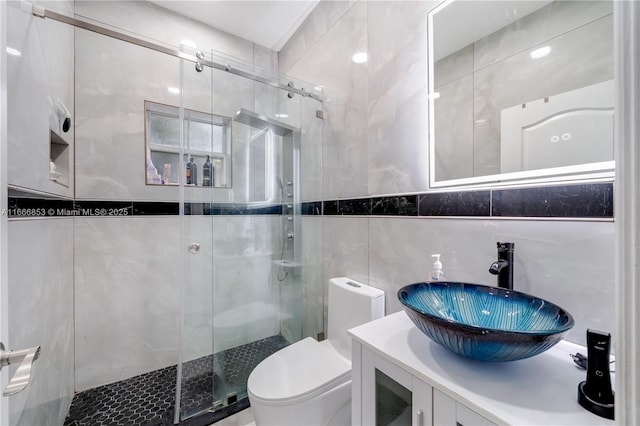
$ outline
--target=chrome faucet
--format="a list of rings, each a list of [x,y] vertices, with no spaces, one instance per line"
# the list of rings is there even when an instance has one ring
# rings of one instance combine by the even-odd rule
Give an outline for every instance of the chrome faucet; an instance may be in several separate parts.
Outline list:
[[[497,275],[497,281],[498,287],[510,290],[513,290],[513,261],[514,243],[505,243],[497,242],[498,256],[498,260],[492,263],[489,269],[490,274]]]

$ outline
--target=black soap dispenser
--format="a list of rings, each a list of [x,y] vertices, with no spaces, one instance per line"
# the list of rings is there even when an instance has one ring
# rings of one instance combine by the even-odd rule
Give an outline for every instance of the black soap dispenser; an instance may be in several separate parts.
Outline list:
[[[611,383],[610,366],[610,360],[611,334],[589,329],[587,331],[587,380],[580,383],[578,387],[578,401],[580,405],[589,411],[595,414],[608,419],[614,419],[614,394]]]

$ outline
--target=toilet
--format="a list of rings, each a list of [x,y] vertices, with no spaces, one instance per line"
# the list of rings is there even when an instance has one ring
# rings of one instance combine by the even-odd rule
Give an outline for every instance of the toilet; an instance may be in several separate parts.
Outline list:
[[[384,292],[346,277],[329,279],[328,300],[328,327],[327,340],[319,342],[309,337],[280,350],[263,360],[251,373],[248,379],[247,390],[256,426],[351,425],[351,340],[346,330],[384,316]]]

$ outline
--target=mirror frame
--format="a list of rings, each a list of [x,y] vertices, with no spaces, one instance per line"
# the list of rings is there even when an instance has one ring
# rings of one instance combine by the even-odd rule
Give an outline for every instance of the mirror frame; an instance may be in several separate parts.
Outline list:
[[[432,9],[427,14],[427,78],[428,118],[428,145],[429,189],[470,188],[516,186],[551,183],[575,183],[594,180],[603,181],[614,181],[615,175],[615,160],[577,165],[488,175],[437,181],[435,175],[435,101],[437,97],[435,89],[435,67],[433,54],[434,50],[433,21],[434,15],[452,3],[457,0],[445,0]]]

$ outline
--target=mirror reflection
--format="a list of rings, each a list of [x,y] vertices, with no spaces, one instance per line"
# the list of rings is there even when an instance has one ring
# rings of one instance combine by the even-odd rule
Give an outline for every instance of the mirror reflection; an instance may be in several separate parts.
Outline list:
[[[613,167],[613,10],[611,1],[456,1],[445,2],[429,14],[430,168],[432,187],[470,183],[493,182],[544,176],[573,176],[577,173],[611,171]]]

